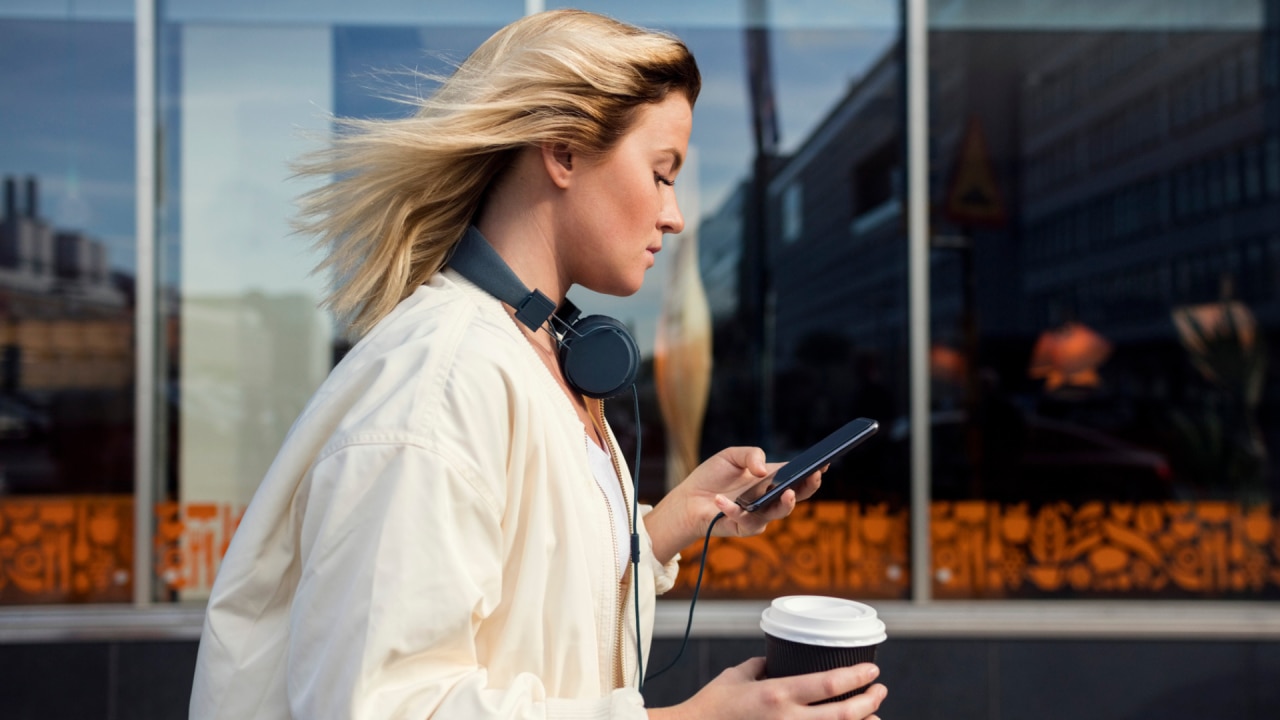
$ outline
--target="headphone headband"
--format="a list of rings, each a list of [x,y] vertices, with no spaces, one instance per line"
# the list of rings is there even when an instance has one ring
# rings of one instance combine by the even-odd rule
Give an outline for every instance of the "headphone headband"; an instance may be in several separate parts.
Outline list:
[[[580,310],[566,297],[558,308],[550,298],[537,289],[530,291],[474,225],[468,227],[447,262],[448,266],[497,299],[514,308],[516,320],[535,332],[552,320],[557,324],[560,366],[566,380],[572,389],[586,396],[599,399],[611,397],[633,385],[640,366],[640,354],[635,342],[623,324],[602,314],[579,318]]]
[[[515,316],[520,322],[536,332],[556,310],[556,304],[538,289],[530,291],[506,263],[475,226],[469,226],[456,246],[447,264],[492,295],[516,310]]]

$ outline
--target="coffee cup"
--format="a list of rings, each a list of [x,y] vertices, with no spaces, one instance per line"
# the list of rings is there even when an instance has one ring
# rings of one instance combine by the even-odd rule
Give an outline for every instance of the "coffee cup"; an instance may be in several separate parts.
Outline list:
[[[766,638],[766,676],[783,677],[818,672],[875,660],[877,648],[887,639],[884,623],[877,617],[875,609],[865,604],[848,599],[820,596],[795,595],[776,598],[762,613],[761,626]],[[865,686],[821,702],[832,702],[850,697],[865,690]]]

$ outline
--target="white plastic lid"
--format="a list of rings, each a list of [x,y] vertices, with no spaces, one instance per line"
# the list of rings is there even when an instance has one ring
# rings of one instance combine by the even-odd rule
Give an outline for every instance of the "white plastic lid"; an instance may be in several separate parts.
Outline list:
[[[875,609],[865,604],[842,598],[794,595],[776,598],[762,614],[761,629],[770,636],[790,641],[821,646],[854,647],[879,644],[886,640],[885,625],[877,616]]]

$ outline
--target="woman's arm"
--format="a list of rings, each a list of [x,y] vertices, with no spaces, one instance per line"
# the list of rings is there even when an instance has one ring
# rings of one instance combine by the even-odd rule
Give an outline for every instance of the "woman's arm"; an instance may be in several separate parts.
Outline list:
[[[301,539],[302,574],[291,610],[292,629],[288,657],[289,702],[294,717],[364,719],[393,717],[503,719],[537,717],[644,718],[643,702],[635,690],[618,690],[608,696],[576,699],[549,697],[542,679],[526,671],[500,687],[492,687],[476,641],[479,624],[492,613],[502,597],[503,546],[500,502],[468,475],[437,453],[414,445],[375,442],[352,445],[320,460],[313,469]]]

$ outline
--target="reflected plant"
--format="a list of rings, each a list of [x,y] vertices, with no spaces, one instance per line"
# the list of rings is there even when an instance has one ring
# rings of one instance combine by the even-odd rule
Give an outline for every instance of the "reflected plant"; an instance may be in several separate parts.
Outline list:
[[[1258,333],[1254,316],[1242,302],[1228,299],[1229,290],[1222,301],[1173,309],[1171,314],[1179,339],[1192,364],[1213,390],[1204,397],[1197,417],[1176,411],[1171,418],[1187,444],[1196,476],[1210,487],[1218,487],[1251,504],[1268,500],[1266,482],[1267,451],[1257,424],[1256,415],[1261,400],[1266,368],[1266,347]]]

